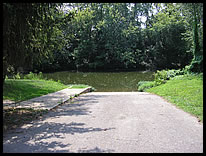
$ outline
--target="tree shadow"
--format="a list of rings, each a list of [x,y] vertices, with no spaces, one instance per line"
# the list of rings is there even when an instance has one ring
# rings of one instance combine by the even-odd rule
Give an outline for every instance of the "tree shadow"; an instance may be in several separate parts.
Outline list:
[[[109,153],[114,152],[114,150],[108,149],[105,150],[98,147],[96,147],[92,149],[84,149],[86,150],[82,149],[80,149],[79,148],[78,153]]]
[[[83,115],[89,115],[91,112],[90,105],[94,104],[98,104],[98,99],[96,99],[101,97],[80,96],[80,97],[73,100],[69,103],[65,103],[54,110],[49,112],[41,119],[42,121],[37,120],[31,123],[29,127],[21,127],[9,134],[4,138],[3,151],[8,153],[19,152],[46,152],[44,153],[53,152],[70,152],[70,146],[73,140],[70,140],[69,135],[73,135],[87,133],[93,133],[111,130],[115,128],[107,127],[101,127],[87,126],[86,123],[80,122],[71,122],[67,123],[67,121],[62,122],[57,120],[53,121],[52,118],[65,117],[76,115],[76,116]],[[90,153],[94,153],[109,152],[112,150],[104,150],[97,147],[96,148],[87,150],[80,150],[77,152]]]
[[[67,116],[71,116],[76,115],[74,116],[83,115],[89,115],[91,113],[90,108],[91,105],[95,104],[95,105],[99,104],[98,100],[99,98],[103,98],[105,96],[109,96],[107,95],[95,95],[85,96],[83,95],[85,94],[81,95],[80,96],[66,102],[65,102],[57,107],[51,110],[52,111],[48,113],[47,117]]]
[[[115,128],[107,128],[89,127],[85,127],[85,123],[82,123],[72,122],[68,124],[62,123],[48,122],[44,122],[46,123],[37,123],[33,125],[32,126],[32,127],[26,130],[20,128],[18,133],[11,134],[7,140],[9,140],[9,143],[4,143],[4,152],[69,152],[69,145],[71,145],[71,143],[72,139],[68,144],[67,142],[69,138],[64,137],[69,134],[72,135],[84,133],[90,133],[104,131],[110,130]],[[52,140],[59,140],[57,141],[50,141]]]

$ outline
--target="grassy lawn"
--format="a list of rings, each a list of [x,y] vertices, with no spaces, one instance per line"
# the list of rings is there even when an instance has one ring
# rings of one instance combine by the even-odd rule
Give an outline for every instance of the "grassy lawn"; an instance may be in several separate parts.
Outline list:
[[[4,84],[3,87],[3,100],[7,100],[18,101],[22,101],[30,99],[36,97],[44,95],[50,93],[58,91],[63,89],[68,88],[68,86],[58,82],[45,80],[34,80],[20,79],[16,80],[12,79],[7,79]]]
[[[178,76],[171,80],[169,80],[164,84],[146,90],[146,92],[148,92],[156,94],[161,96],[168,100],[169,102],[173,103],[183,110],[192,114],[200,119],[200,121],[203,121],[203,77],[199,75],[192,75],[188,76]]]

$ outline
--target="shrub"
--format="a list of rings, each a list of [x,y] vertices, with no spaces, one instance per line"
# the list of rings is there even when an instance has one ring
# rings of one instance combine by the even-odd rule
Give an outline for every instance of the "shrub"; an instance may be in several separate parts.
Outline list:
[[[178,69],[180,70],[170,69],[172,70],[160,70],[162,71],[156,70],[158,71],[154,74],[155,78],[154,81],[139,81],[137,85],[138,89],[138,91],[145,91],[145,90],[162,84],[166,83],[166,81],[172,78],[179,79],[184,78],[186,76],[192,77],[190,76],[195,75],[199,75],[200,78],[203,77],[201,72],[201,74],[194,73],[189,70],[190,67],[188,66],[184,66],[186,67],[182,70]]]
[[[168,70],[167,73],[167,79],[171,79],[169,78],[175,77],[176,73],[175,70]]]
[[[21,77],[19,71],[17,74],[13,76],[13,79],[20,79]]]
[[[160,85],[161,84],[166,83],[166,81],[176,76],[180,75],[184,75],[187,71],[188,70],[182,70],[178,69],[180,70],[170,69],[172,70],[165,70],[157,71],[155,74],[155,81],[156,85]]]
[[[137,85],[138,89],[138,91],[142,92],[145,91],[145,90],[153,87],[156,86],[155,82],[153,81],[139,81]]]
[[[178,75],[184,75],[184,71],[179,69],[180,70],[176,70],[172,69],[173,70],[168,70],[167,73],[167,78],[168,80]]]
[[[25,74],[24,79],[35,79],[35,77],[36,77],[34,73],[30,72],[28,72],[30,73],[26,75]]]
[[[139,87],[143,84],[150,82],[151,81],[139,81],[137,85],[137,87]]]
[[[43,76],[42,72],[37,73],[39,74],[35,73],[29,72],[30,73],[26,75],[25,74],[24,79],[28,79],[35,80],[44,79]]]
[[[39,72],[37,76],[39,79],[44,79],[43,76],[42,72]]]
[[[190,65],[188,65],[184,67],[183,70],[184,74],[189,74],[190,72]]]
[[[166,70],[162,70],[162,71],[157,70],[157,72],[155,74],[155,80],[154,80],[156,85],[160,85],[161,84],[166,83],[167,78],[168,80],[167,75],[167,71]]]
[[[188,69],[190,72],[199,73],[203,72],[203,57],[201,56],[197,56],[194,58],[193,59],[189,66],[188,65]]]

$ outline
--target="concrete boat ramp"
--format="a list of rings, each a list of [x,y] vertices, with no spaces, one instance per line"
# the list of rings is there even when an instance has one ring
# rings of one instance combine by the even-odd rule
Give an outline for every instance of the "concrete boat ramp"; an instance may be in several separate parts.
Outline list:
[[[75,96],[79,95],[83,93],[89,92],[91,89],[91,87],[86,87],[88,88],[78,89],[73,89],[67,88],[53,93],[49,93],[49,94],[34,98],[33,98],[29,100],[24,101],[16,103],[12,102],[14,101],[9,101],[7,100],[3,102],[4,108],[13,108],[11,107],[20,108],[27,108],[49,110],[54,108],[60,104],[61,104],[70,99],[74,97]]]
[[[36,120],[4,135],[3,142],[3,152],[6,153],[90,153],[203,153],[203,124],[199,122],[197,118],[187,113],[160,97],[152,94],[139,92],[91,92],[79,96],[62,104],[52,111],[48,111],[41,120]],[[65,90],[39,98],[34,99],[38,107],[49,109],[56,106],[57,102],[64,101],[72,95],[81,94],[84,90],[73,90],[71,95],[71,90]],[[46,102],[42,103],[41,102],[45,97]]]

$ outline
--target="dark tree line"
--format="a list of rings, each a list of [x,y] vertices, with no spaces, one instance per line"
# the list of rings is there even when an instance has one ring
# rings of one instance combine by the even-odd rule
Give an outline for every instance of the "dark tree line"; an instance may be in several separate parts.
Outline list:
[[[203,6],[201,3],[175,4],[168,3],[164,4],[158,3],[72,3],[68,4],[50,3],[3,3],[3,79],[8,72],[16,72],[19,67],[24,67],[30,70],[45,71],[70,70],[97,70],[122,69],[144,70],[169,69],[173,68],[176,69],[182,68],[188,65],[191,70],[201,72],[203,59]],[[140,20],[144,17],[145,21]]]

